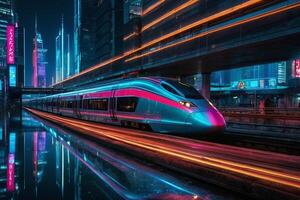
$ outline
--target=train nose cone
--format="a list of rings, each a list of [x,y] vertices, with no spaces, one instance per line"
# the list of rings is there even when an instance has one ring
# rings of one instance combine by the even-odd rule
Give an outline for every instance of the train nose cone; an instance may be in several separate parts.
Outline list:
[[[196,112],[191,114],[191,118],[193,126],[196,129],[200,132],[202,131],[205,132],[212,132],[223,131],[226,125],[225,121],[222,115],[216,110],[212,108],[211,108],[204,112]]]

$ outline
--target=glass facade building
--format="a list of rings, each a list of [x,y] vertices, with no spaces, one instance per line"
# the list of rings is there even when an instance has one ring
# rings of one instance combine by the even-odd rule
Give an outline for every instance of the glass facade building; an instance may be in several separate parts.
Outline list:
[[[62,22],[61,27],[55,41],[56,43],[56,65],[55,82],[59,82],[70,76],[75,73],[76,73],[76,69],[72,68],[71,69],[70,58],[70,38],[69,34],[66,34],[64,28],[64,23],[62,18]]]
[[[46,57],[47,49],[44,48],[44,46],[41,34],[37,31],[37,26],[36,24],[35,38],[34,36],[33,43],[33,51],[32,55],[33,63],[33,87],[38,88],[45,88],[46,86],[46,64],[47,66]]]
[[[8,24],[13,23],[14,14],[13,11],[13,4],[12,0],[1,0],[0,3],[0,68],[4,68],[6,65],[6,28]]]
[[[297,85],[300,79],[295,77],[293,72],[295,68],[295,61],[286,61],[270,63],[238,68],[211,73],[211,97],[213,102],[220,107],[226,106],[239,107],[257,107],[261,101],[265,101],[266,99],[270,99],[273,105],[277,107],[298,107],[300,104],[299,85]],[[183,81],[193,85],[197,89],[200,91],[202,87],[201,82],[202,76],[199,74],[191,77],[184,78]]]
[[[74,0],[74,49],[75,49],[74,53],[75,67],[81,71],[119,54],[123,51],[122,43],[123,33],[123,1],[115,0],[100,1],[96,0],[88,0],[84,1],[80,0]]]

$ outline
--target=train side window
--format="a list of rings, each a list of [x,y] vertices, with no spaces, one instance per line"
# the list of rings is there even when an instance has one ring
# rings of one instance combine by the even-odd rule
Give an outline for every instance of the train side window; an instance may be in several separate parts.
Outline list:
[[[180,94],[178,94],[178,92],[168,85],[163,83],[162,82],[162,87],[168,91],[176,95],[179,95],[180,96]]]
[[[104,99],[100,99],[94,100],[94,108],[97,110],[108,110],[108,99],[106,98]]]
[[[106,98],[104,99],[87,99],[83,100],[83,107],[84,109],[95,110],[108,110],[108,99]]]
[[[135,112],[138,102],[138,98],[136,97],[121,97],[117,98],[117,111],[126,112]]]

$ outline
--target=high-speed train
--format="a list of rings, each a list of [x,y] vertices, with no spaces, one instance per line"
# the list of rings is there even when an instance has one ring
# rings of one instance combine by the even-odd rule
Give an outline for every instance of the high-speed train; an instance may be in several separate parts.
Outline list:
[[[172,79],[146,77],[144,78],[137,78],[121,80],[105,84],[94,88],[65,93],[34,99],[24,103],[26,107],[44,111],[64,116],[76,118],[91,121],[147,130],[151,130],[155,132],[179,134],[187,136],[193,134],[200,134],[222,131],[226,126],[224,118],[218,110],[193,87],[179,82]]]

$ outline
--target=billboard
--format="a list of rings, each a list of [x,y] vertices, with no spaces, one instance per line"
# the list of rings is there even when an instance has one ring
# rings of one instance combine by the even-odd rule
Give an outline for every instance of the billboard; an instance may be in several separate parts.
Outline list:
[[[14,25],[11,24],[7,26],[6,38],[7,40],[7,63],[8,65],[15,64],[15,29]]]
[[[16,67],[15,65],[11,65],[10,67],[9,65],[9,86],[12,87],[16,87],[16,81],[17,83],[16,78]]]

